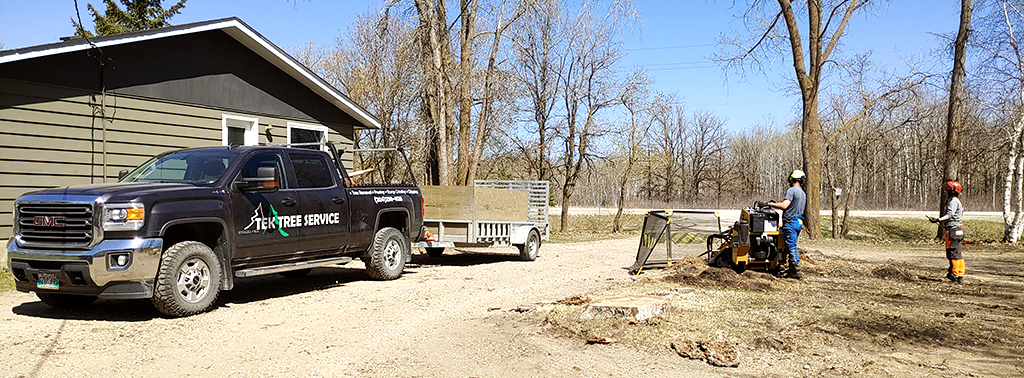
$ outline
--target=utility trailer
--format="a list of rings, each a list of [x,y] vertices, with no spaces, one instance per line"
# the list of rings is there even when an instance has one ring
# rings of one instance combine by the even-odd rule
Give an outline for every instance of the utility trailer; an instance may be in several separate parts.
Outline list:
[[[510,190],[528,193],[526,218],[521,221],[507,220],[480,220],[471,215],[466,219],[442,219],[425,217],[424,226],[430,234],[425,241],[415,243],[411,246],[424,248],[427,254],[432,257],[440,257],[446,248],[463,247],[518,247],[521,260],[530,261],[536,260],[541,243],[550,238],[548,217],[549,209],[549,183],[545,181],[495,180],[475,180],[474,187]]]

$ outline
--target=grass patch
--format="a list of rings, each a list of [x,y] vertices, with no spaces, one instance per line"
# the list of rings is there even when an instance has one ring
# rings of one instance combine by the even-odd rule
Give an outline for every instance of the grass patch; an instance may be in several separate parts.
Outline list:
[[[880,242],[922,242],[934,240],[937,225],[930,223],[927,219],[909,218],[864,217],[850,217],[850,231],[846,239],[857,241]],[[966,220],[963,225],[967,235],[967,240],[976,242],[993,243],[1001,241],[1003,234],[1003,224],[998,222],[975,220]],[[822,235],[826,238],[832,238],[831,217],[823,216],[821,220]]]
[[[15,286],[14,278],[10,271],[5,268],[0,269],[0,292],[5,292],[9,291],[14,290]]]

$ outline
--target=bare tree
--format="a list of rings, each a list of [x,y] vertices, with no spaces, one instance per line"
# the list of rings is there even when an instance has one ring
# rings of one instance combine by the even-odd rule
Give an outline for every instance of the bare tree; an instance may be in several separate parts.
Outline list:
[[[421,109],[429,125],[426,137],[429,145],[426,161],[431,183],[435,185],[449,185],[453,183],[452,170],[453,124],[455,90],[451,77],[455,69],[446,9],[444,0],[413,0],[419,22],[417,39],[420,45],[420,58],[423,76]],[[382,24],[389,16],[390,10],[402,0],[392,0],[382,11]]]
[[[725,122],[706,109],[699,109],[694,112],[690,122],[689,134],[687,140],[687,152],[691,159],[690,180],[691,188],[690,192],[692,196],[699,196],[701,184],[711,180],[715,174],[713,163],[725,153],[727,146],[727,135],[724,128]]]
[[[532,6],[534,0],[527,0],[511,3],[506,0],[502,0],[497,7],[493,7],[494,26],[492,30],[478,33],[473,32],[477,28],[463,26],[463,35],[473,35],[468,40],[463,36],[462,65],[463,74],[460,104],[460,131],[458,165],[458,185],[472,185],[475,178],[478,165],[484,150],[493,116],[494,101],[498,95],[495,90],[498,78],[505,75],[500,74],[498,58],[502,41],[508,28],[516,23]],[[484,35],[491,35],[491,41],[483,82],[483,86],[479,101],[481,105],[477,122],[475,137],[471,137],[471,111],[474,100],[468,87],[473,82],[471,74],[472,68],[472,55],[467,53],[467,49],[472,49],[472,39]],[[463,11],[463,23],[472,23],[474,18],[466,15],[477,14],[479,1],[473,1],[468,10]]]
[[[982,32],[975,45],[986,54],[983,62],[982,75],[990,88],[996,92],[993,96],[1002,105],[998,114],[1007,120],[1002,133],[1006,148],[1005,167],[1003,180],[1002,206],[1004,225],[1004,242],[1017,243],[1024,228],[1024,56],[1018,38],[1018,30],[1024,23],[1023,3],[1021,1],[1001,0],[989,8],[989,13],[981,19]]]
[[[565,18],[568,23],[564,30],[568,33],[563,57],[565,63],[558,75],[559,84],[562,88],[560,101],[565,113],[565,122],[560,130],[563,146],[561,160],[562,187],[561,194],[561,221],[560,230],[567,230],[569,203],[584,169],[594,157],[591,143],[607,132],[600,118],[601,113],[619,102],[621,87],[614,76],[614,67],[622,56],[621,45],[613,40],[626,20],[617,17],[634,17],[635,13],[630,4],[613,4],[608,13],[616,17],[612,20],[597,17],[595,8],[599,5],[596,1],[586,1],[580,7],[575,17]]]
[[[642,143],[647,137],[653,118],[651,114],[652,109],[649,88],[652,82],[651,78],[641,71],[635,71],[628,80],[628,86],[622,95],[621,102],[626,111],[627,118],[622,122],[622,128],[615,134],[622,135],[619,139],[620,150],[624,156],[624,162],[618,184],[617,210],[612,225],[612,232],[618,233],[622,231],[621,219],[627,194],[627,184],[634,175],[633,168],[640,156]]]
[[[748,28],[757,30],[754,39],[736,39],[724,42],[741,48],[741,53],[733,55],[721,55],[717,58],[728,67],[739,67],[750,62],[759,67],[764,57],[779,55],[788,48],[794,69],[795,81],[800,90],[802,103],[802,119],[801,124],[802,138],[803,168],[807,176],[807,204],[804,215],[809,236],[813,238],[821,237],[820,223],[821,149],[819,145],[822,135],[818,111],[818,96],[822,86],[826,63],[839,44],[849,20],[871,0],[807,0],[806,9],[795,10],[791,0],[777,0],[778,6],[770,5],[768,0],[751,0],[744,15]],[[800,22],[797,17],[801,13],[807,14],[806,24]],[[806,27],[807,41],[802,38],[801,27]],[[784,20],[785,29],[781,30],[780,19]]]
[[[964,80],[966,72],[966,49],[971,27],[971,20],[973,8],[973,0],[961,0],[961,10],[958,34],[954,42],[954,55],[952,75],[950,83],[949,99],[946,123],[946,135],[943,161],[942,182],[959,179],[961,143],[961,136],[963,132],[964,102]],[[944,215],[948,203],[950,199],[947,193],[939,187],[940,199],[939,207],[940,215]],[[942,238],[945,229],[940,225],[937,229],[937,238]]]
[[[558,48],[563,45],[565,35],[562,31],[563,22],[560,2],[556,0],[539,1],[524,16],[524,21],[512,30],[514,44],[514,59],[513,70],[525,94],[526,112],[533,124],[538,139],[536,143],[519,143],[518,148],[526,158],[533,180],[548,180],[551,176],[549,153],[559,89],[557,76],[561,69],[564,56]]]

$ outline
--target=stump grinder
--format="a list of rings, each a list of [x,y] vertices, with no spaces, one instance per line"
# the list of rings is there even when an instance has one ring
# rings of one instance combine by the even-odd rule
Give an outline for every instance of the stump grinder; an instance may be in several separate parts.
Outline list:
[[[712,266],[732,268],[739,273],[747,269],[761,270],[778,275],[782,270],[782,265],[786,259],[780,237],[780,217],[778,212],[770,207],[767,203],[757,201],[750,207],[742,208],[739,219],[728,229],[718,234],[712,234],[707,237],[707,251],[704,255],[708,264]],[[717,248],[712,249],[716,240],[722,240]]]

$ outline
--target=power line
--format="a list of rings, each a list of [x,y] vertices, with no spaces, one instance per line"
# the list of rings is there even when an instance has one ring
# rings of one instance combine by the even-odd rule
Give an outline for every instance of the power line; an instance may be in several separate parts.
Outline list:
[[[708,44],[681,45],[671,46],[652,47],[644,48],[637,48],[623,49],[623,51],[641,51],[660,50],[669,49],[688,48],[703,47],[716,46],[718,43],[710,43]]]

